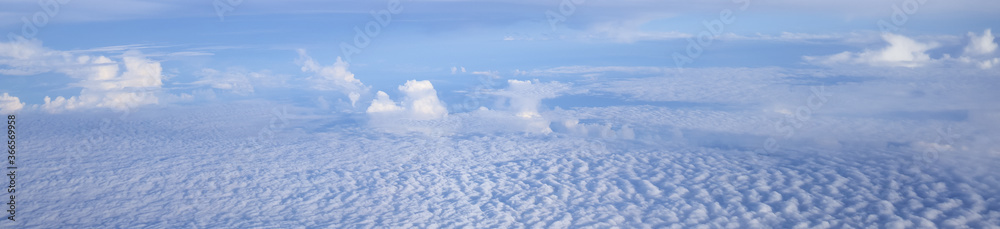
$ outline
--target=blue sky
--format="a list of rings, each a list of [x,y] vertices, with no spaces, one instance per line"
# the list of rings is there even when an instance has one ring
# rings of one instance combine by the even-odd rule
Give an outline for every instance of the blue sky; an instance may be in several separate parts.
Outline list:
[[[351,71],[364,75],[367,81],[441,78],[453,66],[463,66],[481,71],[512,71],[572,66],[619,66],[676,67],[672,53],[683,53],[689,42],[684,39],[706,31],[703,22],[717,19],[723,10],[733,10],[734,21],[723,28],[719,36],[690,67],[768,67],[809,68],[817,66],[801,63],[802,56],[828,55],[842,51],[881,47],[885,43],[880,37],[879,20],[889,22],[901,29],[891,32],[945,44],[931,52],[938,58],[941,54],[961,55],[955,51],[967,42],[966,32],[990,29],[992,2],[971,2],[942,6],[935,2],[918,3],[913,13],[898,11],[906,2],[800,3],[790,1],[668,2],[635,1],[623,3],[595,2],[584,3],[497,1],[476,2],[456,1],[402,1],[401,9],[358,56],[351,59]],[[386,10],[386,3],[366,1],[273,3],[269,2],[219,2],[223,8],[216,8],[214,2],[186,1],[168,4],[140,1],[116,3],[114,7],[42,1],[47,4],[12,2],[5,8],[3,29],[10,34],[31,37],[48,49],[99,55],[120,55],[129,49],[154,57],[173,78],[165,82],[166,92],[184,93],[171,86],[195,81],[191,74],[205,68],[271,72],[295,79],[303,75],[294,63],[297,49],[304,49],[318,59],[333,62],[337,56],[348,56],[339,48],[342,43],[353,44],[355,29],[375,20],[368,11]],[[44,102],[40,95],[71,96],[79,88],[50,85],[23,91],[11,87],[1,89],[13,94],[34,93],[21,99],[37,104]],[[54,81],[71,82],[65,75],[41,73],[46,77],[22,77],[19,86],[41,85]],[[21,19],[44,19],[53,16],[33,34]],[[904,22],[896,26],[892,17],[906,14]],[[554,19],[549,12],[563,18]]]
[[[1000,162],[1000,72],[997,34],[1000,2],[972,0],[823,1],[759,0],[705,1],[488,0],[284,1],[225,0],[143,1],[0,0],[0,113],[22,116],[27,167],[24,182],[37,186],[25,195],[23,226],[54,227],[70,225],[135,227],[372,226],[379,227],[488,226],[759,227],[827,226],[940,227],[989,227],[1000,222],[996,162]],[[105,222],[81,216],[95,206],[112,207]],[[288,218],[274,220],[248,208],[276,208]],[[74,195],[87,197],[88,207],[73,206]],[[260,182],[283,178],[281,187],[260,186]],[[85,187],[69,194],[58,191],[73,186]],[[403,205],[377,204],[392,199]]]

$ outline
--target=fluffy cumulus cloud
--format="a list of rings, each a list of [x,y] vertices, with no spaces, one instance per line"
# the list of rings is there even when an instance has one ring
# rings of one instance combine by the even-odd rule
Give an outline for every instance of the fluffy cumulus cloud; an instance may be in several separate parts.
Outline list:
[[[432,120],[447,117],[448,113],[443,102],[438,99],[437,92],[430,81],[423,81],[409,80],[405,84],[398,87],[399,91],[404,95],[403,100],[398,104],[390,98],[388,94],[382,91],[378,91],[375,99],[366,111],[370,115],[377,117],[388,117],[412,120]]]
[[[378,91],[367,112],[374,127],[391,132],[420,132],[437,134],[484,133],[520,133],[549,134],[554,132],[550,127],[554,120],[562,121],[564,117],[548,117],[545,112],[540,111],[542,100],[563,95],[570,89],[570,85],[557,82],[542,83],[537,80],[530,81],[508,80],[508,88],[484,91],[483,93],[497,97],[497,102],[491,107],[483,107],[466,113],[449,114],[444,103],[438,99],[436,91],[430,81],[419,81],[411,80],[398,88],[403,95],[401,102],[395,102],[386,92]]]
[[[992,33],[990,28],[984,31],[982,36],[979,36],[971,32],[967,34],[970,38],[969,44],[965,47],[964,52],[965,56],[958,58],[959,61],[975,65],[982,69],[990,69],[997,65],[1000,65],[1000,58],[994,56],[995,51],[999,45],[994,40],[995,38]]]
[[[859,64],[880,67],[920,67],[932,64],[943,64],[956,63],[973,66],[983,69],[989,69],[1000,63],[1000,58],[995,57],[994,52],[998,48],[990,29],[986,29],[981,36],[971,32],[967,35],[971,38],[960,55],[956,58],[949,54],[944,54],[939,58],[933,58],[926,52],[942,46],[937,42],[933,41],[921,42],[905,36],[889,33],[883,34],[882,39],[889,45],[881,49],[873,50],[866,50],[862,52],[852,52],[848,51],[828,56],[806,56],[802,58],[806,61],[818,65],[834,66],[855,65]]]
[[[23,108],[25,104],[21,102],[18,97],[11,96],[7,93],[3,93],[0,97],[0,113],[4,114],[8,114],[18,112]]]
[[[370,89],[353,76],[355,75],[349,71],[349,64],[345,62],[339,57],[333,65],[325,66],[320,64],[308,55],[305,50],[298,50],[299,57],[296,61],[301,67],[301,71],[314,74],[307,79],[313,84],[313,89],[329,91],[338,91],[343,93],[348,96],[353,106],[356,106],[356,103],[362,95],[367,94]]]
[[[136,51],[129,51],[124,54],[120,63],[103,56],[94,57],[88,56],[81,56],[76,59],[79,67],[59,70],[71,76],[82,80],[74,85],[82,87],[80,95],[67,98],[60,96],[55,98],[45,97],[45,103],[41,105],[42,109],[49,112],[59,112],[68,110],[94,108],[107,108],[125,111],[140,106],[159,103],[156,94],[162,86],[162,68],[159,62],[145,58],[142,54]],[[120,66],[124,66],[124,71],[120,71]]]
[[[421,81],[411,80],[406,82],[406,84],[399,87],[399,90],[404,93],[405,97],[403,101],[404,108],[410,112],[413,118],[418,119],[435,119],[447,116],[448,112],[443,103],[438,99],[436,91],[430,81]]]
[[[970,42],[964,50],[965,54],[970,55],[986,55],[991,54],[997,49],[998,45],[994,41],[995,38],[991,32],[991,29],[986,29],[981,37],[972,32],[969,32],[968,35],[970,38]]]
[[[820,57],[803,57],[807,61],[824,65],[857,64],[864,64],[874,66],[913,67],[922,66],[933,59],[926,52],[939,46],[936,42],[920,42],[904,36],[895,34],[887,33],[882,36],[883,40],[888,43],[887,47],[877,50],[867,50],[857,53],[846,51],[835,55]]]
[[[500,101],[499,105],[493,111],[482,109],[472,114],[486,119],[499,120],[515,129],[510,130],[521,132],[549,134],[553,132],[549,125],[552,123],[551,117],[546,117],[539,110],[543,99],[555,98],[564,94],[570,90],[570,85],[557,82],[552,82],[542,83],[537,80],[524,80],[524,81],[512,79],[508,81],[508,87],[504,89],[491,91],[486,93],[499,97]]]
[[[370,114],[379,113],[384,113],[395,112],[403,110],[400,106],[396,104],[396,102],[391,99],[388,94],[382,91],[378,91],[376,97],[371,104],[367,109],[366,112]]]
[[[0,44],[0,73],[11,75],[31,75],[50,72],[60,73],[80,80],[68,86],[82,88],[80,95],[67,98],[60,96],[55,98],[45,97],[45,102],[40,108],[49,112],[59,112],[67,110],[97,108],[108,108],[118,110],[126,110],[139,106],[158,103],[157,93],[162,85],[162,67],[158,61],[150,60],[138,51],[125,51],[117,61],[105,56],[82,55],[73,52],[48,49],[39,40],[18,40]]]
[[[569,90],[569,85],[557,82],[541,83],[537,80],[531,81],[512,80],[508,80],[509,85],[507,89],[495,91],[490,93],[507,99],[508,101],[510,110],[514,112],[517,117],[526,118],[533,118],[540,117],[538,110],[542,99],[554,98],[558,96],[563,92]]]

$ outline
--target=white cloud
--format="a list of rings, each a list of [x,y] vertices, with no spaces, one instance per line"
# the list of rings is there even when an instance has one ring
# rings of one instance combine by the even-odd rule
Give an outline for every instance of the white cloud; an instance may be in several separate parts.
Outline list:
[[[19,111],[23,108],[25,104],[21,102],[18,97],[11,96],[7,93],[3,93],[0,97],[0,114],[10,114],[15,113]]]
[[[948,144],[943,144],[934,142],[916,141],[918,142],[911,143],[910,146],[913,150],[926,153],[933,152],[946,152],[954,150],[952,146]]]
[[[379,91],[367,110],[372,126],[391,132],[419,132],[440,134],[445,133],[479,133],[510,132],[544,134],[553,133],[550,128],[551,118],[539,111],[542,99],[557,97],[570,89],[569,85],[556,82],[540,83],[536,80],[532,81],[508,80],[509,86],[501,90],[491,90],[483,93],[498,96],[503,103],[497,103],[496,109],[481,107],[474,111],[452,115],[447,113],[443,102],[438,99],[432,85],[429,81],[416,81],[412,80],[399,87],[404,96],[401,102],[393,101],[387,93]],[[489,72],[480,72],[486,75],[494,74]]]
[[[140,53],[136,51],[129,51],[124,54],[121,65],[125,66],[125,71],[119,74],[119,63],[103,56],[94,57],[82,56],[76,58],[79,68],[63,68],[58,70],[76,78],[82,78],[80,82],[73,84],[82,88],[80,95],[67,98],[60,96],[53,99],[47,96],[41,108],[49,112],[59,112],[67,110],[94,108],[108,108],[118,110],[125,110],[144,105],[155,104],[159,102],[155,94],[162,85],[162,68],[159,62],[147,59]]]
[[[992,58],[994,59],[985,60],[980,62],[978,65],[981,69],[989,69],[996,65],[1000,64],[1000,58]]]
[[[371,104],[367,109],[366,112],[370,114],[377,113],[382,113],[395,112],[403,110],[402,107],[398,106],[395,101],[390,98],[389,95],[382,91],[378,91],[376,97]]]
[[[430,81],[423,81],[409,80],[403,85],[399,86],[399,90],[404,96],[400,106],[394,101],[384,92],[379,91],[375,99],[366,111],[369,115],[381,117],[388,117],[413,120],[432,120],[447,117],[448,113],[443,102],[438,99],[436,91]]]
[[[451,74],[456,74],[460,72],[462,73],[466,73],[466,69],[464,67],[460,67],[454,66],[451,69]]]
[[[563,75],[565,74],[572,75],[582,74],[580,75],[597,74],[611,72],[618,72],[634,74],[653,74],[666,72],[668,70],[662,67],[642,66],[561,66],[552,68],[527,71],[518,71],[517,74],[524,75],[540,76]]]
[[[559,122],[555,122],[550,126],[554,127],[553,131],[577,136],[588,137],[594,137],[604,139],[623,139],[630,140],[635,139],[635,130],[626,125],[618,128],[616,131],[612,126],[613,125],[607,123],[603,124],[590,124],[582,123],[577,119],[567,119]]]
[[[970,31],[968,35],[970,39],[968,44],[964,49],[964,56],[957,58],[958,61],[967,64],[971,64],[980,68],[981,69],[990,69],[1000,64],[1000,58],[994,57],[993,53],[997,50],[998,44],[994,42],[995,38],[990,29],[986,29],[981,37]]]
[[[207,68],[194,73],[194,75],[202,77],[197,81],[190,83],[196,85],[204,85],[212,88],[231,91],[236,94],[243,95],[249,95],[254,93],[256,87],[277,87],[286,85],[286,76],[272,74],[268,71],[254,72],[237,69],[229,69],[225,71],[221,71]]]
[[[105,56],[78,55],[71,51],[61,51],[45,48],[39,40],[19,40],[6,43],[0,43],[0,66],[4,66],[0,73],[16,75],[31,75],[49,72],[57,72],[80,80],[69,85],[82,88],[80,95],[67,98],[61,97],[52,98],[46,97],[42,109],[49,112],[59,112],[67,110],[93,108],[108,108],[118,110],[126,110],[139,106],[159,103],[155,94],[162,85],[162,68],[159,62],[147,59],[146,56],[137,51],[127,51],[123,53],[120,61],[115,61]],[[125,68],[124,72],[119,71],[121,67]]]
[[[608,40],[616,42],[629,43],[639,41],[680,39],[693,37],[693,35],[674,31],[650,31],[640,28],[652,20],[658,18],[652,17],[644,17],[631,20],[617,20],[595,23],[586,30],[581,32],[582,39],[589,40],[595,39],[600,40]]]
[[[436,91],[430,81],[420,81],[410,80],[404,85],[399,87],[399,90],[405,94],[403,102],[404,107],[412,113],[414,118],[419,119],[435,119],[447,116],[448,112],[443,103],[438,99]]]
[[[298,49],[299,57],[295,62],[300,65],[303,72],[307,72],[315,74],[308,78],[314,89],[328,91],[340,91],[349,97],[353,106],[355,106],[358,99],[364,94],[368,94],[369,88],[363,84],[360,80],[354,78],[354,74],[349,71],[349,63],[345,62],[339,57],[333,65],[327,66],[320,65],[307,54],[305,50]]]
[[[901,35],[887,33],[882,36],[884,41],[888,43],[887,47],[877,50],[866,50],[859,53],[847,52],[847,51],[834,55],[817,57],[807,56],[803,58],[807,61],[823,65],[860,64],[864,64],[872,66],[911,67],[917,67],[922,66],[933,60],[926,52],[939,46],[936,42],[922,43]]]
[[[492,120],[498,123],[503,123],[504,127],[491,128],[495,130],[547,134],[553,132],[550,127],[551,122],[550,118],[546,117],[539,111],[542,99],[558,97],[570,89],[570,85],[557,82],[540,83],[537,79],[532,81],[523,81],[510,79],[508,82],[508,88],[500,90],[488,91],[485,93],[500,97],[502,102],[496,110],[491,110],[483,108],[470,114],[477,119],[486,120]]]
[[[956,58],[949,54],[945,54],[940,58],[934,59],[926,52],[940,46],[937,41],[919,42],[905,36],[888,33],[882,35],[883,40],[888,43],[887,47],[877,50],[867,50],[857,53],[848,51],[828,56],[803,56],[804,61],[819,65],[836,66],[865,65],[881,67],[919,67],[931,64],[952,64],[969,65],[984,69],[989,69],[1000,63],[1000,58],[996,58],[990,55],[996,51],[998,45],[992,40],[996,39],[992,34],[990,29],[986,29],[981,37],[970,31],[968,35],[970,40],[963,50],[962,55]],[[950,42],[956,40],[954,36],[937,36],[931,40]]]
[[[998,45],[994,41],[995,38],[991,32],[991,29],[986,29],[982,36],[977,36],[975,33],[971,32],[968,33],[970,40],[969,44],[965,47],[964,52],[967,55],[984,55],[991,54],[997,49]]]
[[[531,81],[523,81],[511,79],[507,81],[509,85],[507,89],[489,92],[487,93],[507,98],[509,101],[510,110],[514,112],[516,116],[524,118],[533,118],[540,117],[538,110],[542,99],[553,98],[570,89],[569,85],[557,82],[541,83],[537,80]]]
[[[206,85],[218,89],[229,90],[236,94],[245,95],[254,94],[254,88],[247,77],[259,77],[257,73],[245,73],[228,71],[224,73],[214,69],[203,69],[194,74],[202,77],[198,81],[191,83],[198,85]]]
[[[485,77],[488,77],[492,79],[497,79],[501,78],[501,77],[497,71],[474,71],[470,73],[476,75],[481,75]]]
[[[994,66],[1000,64],[1000,58],[985,59],[981,59],[967,56],[963,56],[956,59],[959,62],[973,65],[981,69],[990,69]]]
[[[210,56],[214,55],[214,53],[206,52],[186,51],[181,51],[179,52],[174,52],[166,54],[165,55],[165,56],[178,57],[182,57],[201,56]]]

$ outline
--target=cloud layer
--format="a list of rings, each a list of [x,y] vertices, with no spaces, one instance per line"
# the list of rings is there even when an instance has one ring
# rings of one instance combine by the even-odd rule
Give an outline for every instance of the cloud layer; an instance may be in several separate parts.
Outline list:
[[[54,227],[84,225],[119,227],[264,227],[288,225],[327,227],[430,227],[452,225],[476,227],[696,227],[704,224],[731,227],[990,227],[1000,220],[998,189],[1000,183],[990,170],[959,169],[995,165],[997,157],[974,158],[985,164],[948,164],[946,155],[935,165],[918,164],[907,154],[909,146],[876,148],[863,144],[847,144],[844,150],[790,149],[784,154],[764,158],[768,165],[755,164],[743,150],[685,145],[666,137],[647,142],[622,139],[511,134],[461,134],[450,136],[398,135],[361,128],[333,128],[320,132],[301,131],[318,123],[345,121],[329,117],[276,117],[268,112],[275,104],[249,103],[224,106],[213,105],[137,112],[128,120],[103,121],[100,116],[79,116],[69,120],[57,115],[40,114],[22,124],[35,128],[23,147],[49,153],[46,157],[28,157],[24,160],[38,168],[68,168],[71,172],[60,171],[25,173],[23,179],[32,181],[32,191],[20,197],[27,203],[49,203],[24,205],[23,212],[47,212],[46,216],[26,214],[17,220],[23,227]],[[592,119],[712,125],[718,122],[745,122],[706,112],[687,112],[674,109],[633,106],[573,110]],[[249,130],[254,131],[262,127],[275,131],[264,148],[249,152],[240,150]],[[911,148],[949,148],[952,155],[962,147],[919,143]],[[270,120],[290,118],[291,126],[276,125]],[[641,138],[649,138],[653,132],[635,132]],[[184,145],[189,150],[176,150],[176,145]]]

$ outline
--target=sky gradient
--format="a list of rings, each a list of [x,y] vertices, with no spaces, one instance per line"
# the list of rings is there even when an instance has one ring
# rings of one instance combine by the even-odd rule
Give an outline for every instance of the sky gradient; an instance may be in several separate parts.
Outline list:
[[[975,0],[822,1],[758,0],[706,1],[491,0],[279,1],[229,0],[199,1],[0,1],[0,115],[18,115],[19,188],[18,220],[3,223],[34,227],[656,227],[790,228],[794,227],[989,228],[1000,224],[1000,143],[1000,54],[994,28],[1000,28],[1000,2]]]

